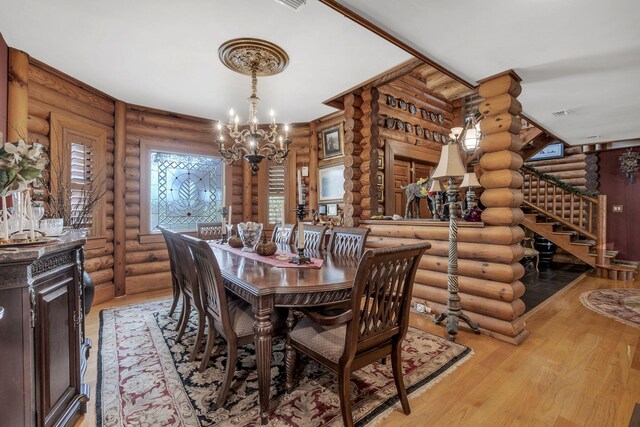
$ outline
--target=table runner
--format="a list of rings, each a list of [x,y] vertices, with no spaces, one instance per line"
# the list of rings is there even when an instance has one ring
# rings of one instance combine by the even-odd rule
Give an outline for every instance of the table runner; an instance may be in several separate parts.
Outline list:
[[[262,256],[254,252],[244,252],[239,248],[234,248],[226,244],[220,244],[213,241],[207,241],[211,246],[254,260],[256,260],[280,268],[321,268],[324,262],[322,259],[316,258],[310,258],[312,264],[305,264],[299,265],[288,262],[295,255],[291,253],[283,251],[277,251],[273,256]],[[280,260],[275,257],[282,254],[287,255],[289,258],[285,260]]]

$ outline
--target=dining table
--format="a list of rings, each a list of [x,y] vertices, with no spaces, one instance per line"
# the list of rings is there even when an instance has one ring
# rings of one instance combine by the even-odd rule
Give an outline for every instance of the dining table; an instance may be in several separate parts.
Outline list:
[[[349,300],[359,261],[359,257],[338,255],[326,252],[306,249],[304,255],[323,263],[319,268],[292,264],[283,268],[283,262],[275,266],[272,257],[259,257],[254,254],[244,254],[225,245],[210,244],[217,260],[228,291],[251,304],[254,315],[254,327],[260,418],[261,424],[267,424],[269,419],[271,379],[272,341],[273,334],[272,313],[277,307],[294,308],[304,308],[329,305]],[[281,258],[294,256],[294,248],[280,245],[278,254]],[[287,327],[292,328],[294,324],[293,310],[288,310]]]

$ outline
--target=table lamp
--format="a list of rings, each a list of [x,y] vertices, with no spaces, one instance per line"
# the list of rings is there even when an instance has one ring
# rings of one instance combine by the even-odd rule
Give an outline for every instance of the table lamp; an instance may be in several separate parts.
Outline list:
[[[460,188],[467,188],[466,199],[466,208],[463,213],[464,220],[470,222],[481,222],[481,215],[482,211],[478,208],[474,188],[478,188],[482,187],[476,176],[475,172],[470,172],[465,174]]]

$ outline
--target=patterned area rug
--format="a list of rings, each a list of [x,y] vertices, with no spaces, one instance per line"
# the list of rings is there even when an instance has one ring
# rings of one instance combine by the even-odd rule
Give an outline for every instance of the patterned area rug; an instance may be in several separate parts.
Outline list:
[[[640,328],[640,289],[602,289],[583,293],[580,298],[583,304],[588,308],[603,315],[614,319],[625,324]]]
[[[196,332],[192,321],[180,343],[175,341],[177,320],[167,316],[169,302],[158,302],[101,311],[100,340],[98,367],[97,416],[98,426],[110,427],[133,426],[250,426],[259,425],[255,353],[253,344],[240,348],[234,381],[225,406],[218,408],[214,402],[223,377],[227,348],[220,338],[207,369],[203,374],[198,372],[199,358],[192,362],[188,360]],[[333,374],[317,363],[302,356],[298,359],[297,386],[292,394],[285,393],[284,340],[276,339],[273,344],[271,425],[309,426],[342,425],[336,379]],[[472,355],[471,349],[424,332],[411,328],[404,343],[403,360],[404,379],[410,399],[424,391]],[[352,374],[351,388],[354,419],[359,426],[370,425],[378,421],[395,409],[401,411],[396,394],[390,363],[384,365],[375,363]]]

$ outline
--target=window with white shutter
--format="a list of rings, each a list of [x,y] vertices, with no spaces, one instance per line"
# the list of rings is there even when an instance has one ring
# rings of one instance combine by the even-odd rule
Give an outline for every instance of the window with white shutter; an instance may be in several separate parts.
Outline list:
[[[52,194],[66,198],[68,224],[74,228],[82,228],[89,229],[88,238],[106,238],[106,186],[107,176],[106,153],[106,131],[83,121],[74,118],[52,113],[51,118],[52,139],[51,144],[51,188]]]
[[[284,165],[280,165],[273,163],[269,163],[268,172],[268,224],[274,224],[280,222],[282,217],[282,211],[285,201],[285,169]]]

